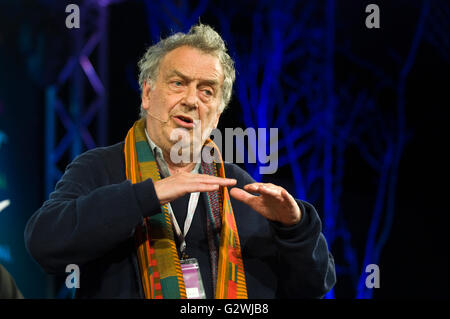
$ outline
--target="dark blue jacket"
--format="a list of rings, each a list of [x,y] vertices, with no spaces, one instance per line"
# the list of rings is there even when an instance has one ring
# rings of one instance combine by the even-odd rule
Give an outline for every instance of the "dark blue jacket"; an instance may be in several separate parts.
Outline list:
[[[161,211],[151,178],[138,184],[131,184],[125,177],[124,142],[109,147],[93,149],[79,156],[69,165],[50,197],[30,219],[25,230],[25,242],[29,252],[45,271],[51,274],[64,274],[67,264],[77,264],[80,268],[80,287],[77,291],[77,298],[143,298],[133,236],[135,227],[145,217]],[[321,222],[315,208],[305,201],[296,200],[302,211],[302,219],[296,226],[288,227],[269,221],[243,203],[231,198],[241,244],[249,298],[320,298],[332,288],[336,281],[334,262],[321,230]],[[205,197],[202,193],[191,228],[186,238],[188,255],[198,258],[207,296],[212,298],[212,287],[205,228]],[[225,163],[226,177],[237,179],[237,187],[241,188],[245,185],[254,181],[247,173],[236,165]],[[172,204],[179,224],[183,226],[188,196],[184,196]]]

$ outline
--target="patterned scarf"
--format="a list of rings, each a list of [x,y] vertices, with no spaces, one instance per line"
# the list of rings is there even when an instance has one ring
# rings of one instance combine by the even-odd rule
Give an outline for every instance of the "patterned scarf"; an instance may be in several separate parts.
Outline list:
[[[161,212],[144,219],[141,225],[136,227],[135,235],[141,280],[145,298],[150,299],[159,299],[166,298],[170,299],[187,298],[183,277],[174,236],[172,221],[167,204],[161,206]],[[207,228],[215,298],[222,299],[247,298],[247,289],[238,233],[227,187],[220,187],[219,191],[206,193],[208,204],[208,221]],[[157,164],[145,136],[145,119],[137,120],[129,131],[125,141],[125,149],[126,177],[133,183],[138,183],[151,178],[154,182],[161,179]],[[224,166],[218,148],[209,138],[204,147],[212,148],[220,160],[210,164],[203,162],[201,166],[203,173],[221,177],[225,177]]]

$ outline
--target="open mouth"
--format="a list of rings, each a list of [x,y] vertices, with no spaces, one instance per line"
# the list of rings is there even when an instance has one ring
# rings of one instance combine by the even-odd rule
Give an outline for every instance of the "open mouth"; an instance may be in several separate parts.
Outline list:
[[[176,123],[183,127],[188,128],[193,128],[194,126],[194,120],[188,116],[182,115],[177,115],[173,117]]]

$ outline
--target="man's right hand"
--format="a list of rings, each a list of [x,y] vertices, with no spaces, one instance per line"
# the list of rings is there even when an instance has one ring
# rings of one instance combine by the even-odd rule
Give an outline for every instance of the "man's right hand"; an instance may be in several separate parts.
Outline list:
[[[188,193],[217,191],[220,186],[234,186],[238,182],[234,179],[224,178],[203,174],[180,172],[155,182],[154,185],[156,193],[161,205],[163,205],[176,199]]]

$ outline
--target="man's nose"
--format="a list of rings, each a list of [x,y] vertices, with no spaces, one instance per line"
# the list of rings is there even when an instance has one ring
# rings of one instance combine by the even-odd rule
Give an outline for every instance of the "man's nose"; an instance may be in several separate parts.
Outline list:
[[[193,107],[198,107],[198,101],[197,90],[196,85],[190,84],[192,85],[188,85],[183,102],[186,106]]]

